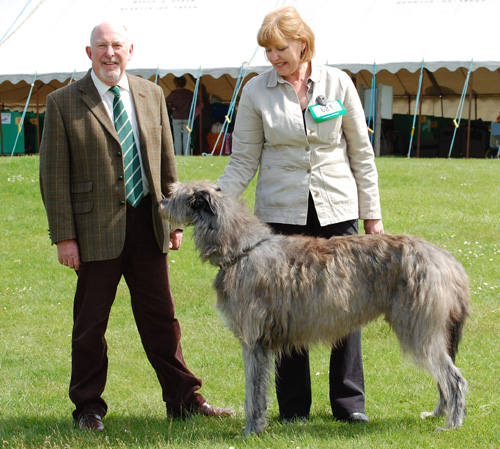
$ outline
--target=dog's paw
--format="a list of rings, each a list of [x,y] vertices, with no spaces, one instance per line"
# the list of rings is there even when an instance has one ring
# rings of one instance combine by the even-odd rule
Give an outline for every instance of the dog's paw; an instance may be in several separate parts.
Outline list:
[[[244,429],[244,430],[247,435],[258,434],[262,433],[265,427],[265,425],[259,425],[256,423],[247,423]]]
[[[421,412],[420,415],[421,419],[425,419],[435,417],[434,413],[432,412]]]

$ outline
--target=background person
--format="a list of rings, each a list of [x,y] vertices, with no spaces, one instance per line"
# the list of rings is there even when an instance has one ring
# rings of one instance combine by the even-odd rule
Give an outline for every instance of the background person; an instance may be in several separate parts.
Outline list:
[[[188,147],[188,139],[189,133],[187,129],[189,116],[193,98],[193,92],[185,88],[186,80],[183,76],[179,77],[175,77],[174,80],[175,89],[166,97],[167,107],[172,112],[172,120],[173,136],[176,155],[189,155],[190,151]]]
[[[40,178],[42,194],[48,217],[51,240],[57,247],[59,262],[77,271],[78,278],[74,303],[74,322],[72,340],[72,371],[69,394],[76,407],[72,415],[82,429],[103,431],[102,419],[108,410],[102,395],[106,383],[108,363],[105,334],[110,311],[120,279],[124,277],[130,291],[133,313],[145,351],[159,379],[168,416],[179,417],[194,413],[212,416],[226,416],[234,411],[212,407],[199,392],[202,382],[190,372],[185,363],[180,342],[181,330],[176,318],[168,271],[168,249],[179,250],[183,233],[179,230],[170,232],[167,222],[160,218],[156,205],[169,191],[169,185],[178,179],[172,141],[163,92],[160,87],[146,80],[124,73],[133,52],[126,29],[120,25],[101,23],[91,32],[91,45],[85,49],[92,62],[92,69],[80,80],[56,91],[48,96],[45,124],[40,153]],[[126,138],[114,127],[114,100],[119,94],[133,129]],[[124,167],[124,156],[135,147],[139,159],[138,178],[130,177],[139,189],[135,203],[131,198],[128,167]],[[116,94],[108,89],[118,86]]]
[[[211,152],[212,148],[209,148],[207,138],[212,125],[212,107],[208,93],[207,95],[206,87],[201,83],[198,93],[198,99],[195,111],[194,130],[193,154],[198,155],[205,153]]]
[[[314,34],[293,7],[284,7],[267,14],[258,33],[258,44],[264,48],[272,68],[249,81],[243,89],[234,128],[231,160],[216,184],[224,191],[239,197],[259,170],[254,213],[282,234],[301,234],[325,237],[358,233],[358,218],[363,219],[366,234],[383,233],[378,186],[378,179],[373,150],[369,141],[364,112],[357,92],[348,75],[338,69],[317,65],[312,59],[314,52]],[[332,350],[330,364],[330,400],[334,418],[350,422],[361,422],[370,420],[365,413],[364,379],[361,352],[361,330],[350,335],[337,347]],[[311,389],[308,354],[306,350],[282,357],[276,373],[276,388],[281,418],[285,421],[308,418],[311,406]],[[323,121],[315,120],[309,107],[317,104],[324,99],[331,102],[339,100],[345,108],[346,113]]]

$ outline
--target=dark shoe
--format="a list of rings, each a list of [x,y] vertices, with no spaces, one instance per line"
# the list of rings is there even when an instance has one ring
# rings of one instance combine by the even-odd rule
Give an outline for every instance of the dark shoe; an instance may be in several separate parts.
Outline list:
[[[104,426],[102,422],[102,417],[97,414],[84,414],[86,415],[81,415],[78,421],[78,425],[81,430],[85,430],[101,432],[104,431]]]
[[[207,402],[204,402],[198,409],[198,413],[204,416],[213,417],[220,417],[235,416],[235,411],[231,409],[219,408],[214,406]]]
[[[355,412],[350,414],[346,417],[344,418],[339,418],[340,421],[351,423],[365,423],[369,422],[369,418],[366,414],[359,412]]]

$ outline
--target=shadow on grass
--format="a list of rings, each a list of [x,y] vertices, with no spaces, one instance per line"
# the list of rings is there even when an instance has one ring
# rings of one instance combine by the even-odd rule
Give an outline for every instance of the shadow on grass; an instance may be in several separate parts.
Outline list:
[[[47,416],[26,416],[21,419],[4,417],[0,418],[0,440],[5,448],[43,447],[49,448],[152,447],[202,447],[231,446],[240,441],[253,442],[285,441],[291,437],[301,440],[327,441],[333,437],[337,440],[350,440],[365,436],[390,434],[396,432],[432,432],[433,428],[443,423],[439,420],[422,421],[418,416],[402,416],[373,419],[368,423],[352,424],[336,421],[329,415],[314,415],[305,423],[282,423],[277,416],[270,416],[268,426],[262,434],[247,436],[243,430],[245,424],[243,415],[229,418],[208,418],[200,416],[194,416],[184,420],[176,420],[152,416],[123,416],[110,413],[104,419],[105,431],[101,433],[81,431],[71,418],[65,419]]]
[[[69,417],[65,419],[45,415],[41,416],[9,417],[0,417],[0,442],[3,448],[20,448],[37,447],[52,448],[141,447],[158,447],[174,445],[182,447],[184,443],[188,445],[231,440],[242,434],[243,421],[238,418],[208,418],[200,416],[196,416],[183,420],[174,420],[166,417],[144,416],[123,416],[110,413],[103,420],[106,429],[102,432],[83,431],[78,428],[78,424]]]
[[[437,426],[445,424],[445,418],[432,418],[425,420],[421,419],[418,415],[398,413],[394,416],[375,418],[371,418],[370,422],[366,423],[352,423],[342,422],[334,419],[331,414],[323,413],[312,415],[305,423],[295,422],[285,424],[277,418],[270,420],[270,425],[274,431],[285,432],[292,429],[297,433],[302,431],[307,432],[314,432],[318,434],[326,431],[341,436],[347,437],[355,435],[371,433],[381,433],[401,430],[408,431],[421,431],[434,430]]]

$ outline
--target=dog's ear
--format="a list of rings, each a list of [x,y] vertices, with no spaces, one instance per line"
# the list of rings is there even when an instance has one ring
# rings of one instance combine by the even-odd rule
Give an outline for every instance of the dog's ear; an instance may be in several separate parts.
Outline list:
[[[211,200],[210,194],[206,190],[196,191],[192,198],[191,205],[192,208],[197,211],[202,211],[207,213],[210,215],[215,215],[215,213]]]

